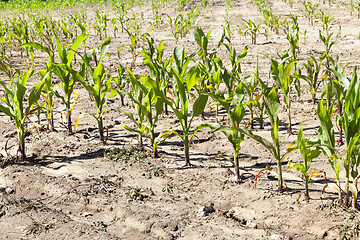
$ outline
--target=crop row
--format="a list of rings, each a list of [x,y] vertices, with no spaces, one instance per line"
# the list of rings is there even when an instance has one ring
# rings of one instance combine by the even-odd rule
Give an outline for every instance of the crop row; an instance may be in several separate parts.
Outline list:
[[[99,11],[92,28],[99,39],[107,36],[103,42],[94,47],[85,46],[90,28],[82,28],[81,14],[77,15],[74,24],[80,28],[80,32],[70,30],[65,24],[59,25],[55,21],[43,26],[44,21],[31,32],[22,18],[17,22],[8,22],[2,25],[2,55],[0,67],[8,79],[0,81],[4,93],[1,99],[0,111],[12,118],[17,128],[20,158],[26,159],[25,142],[27,118],[33,112],[40,116],[41,111],[46,113],[49,129],[54,130],[54,104],[56,98],[60,99],[66,109],[68,134],[72,134],[82,117],[86,114],[93,116],[97,123],[100,141],[106,142],[103,116],[108,109],[115,109],[132,120],[134,125],[122,127],[138,135],[139,145],[143,148],[143,138],[150,138],[154,157],[158,157],[157,145],[173,134],[181,138],[184,148],[185,165],[190,165],[190,146],[194,135],[203,128],[209,128],[213,131],[223,133],[233,147],[233,159],[227,159],[234,164],[237,180],[241,179],[238,156],[241,149],[241,144],[247,136],[258,142],[270,151],[277,163],[279,179],[279,191],[283,192],[282,163],[288,154],[296,150],[300,150],[302,161],[295,163],[289,162],[288,167],[296,169],[304,175],[305,183],[305,197],[309,199],[308,184],[310,180],[318,171],[310,172],[310,163],[322,153],[328,160],[336,176],[336,183],[339,189],[339,200],[348,205],[351,191],[354,207],[357,201],[357,188],[360,142],[360,86],[355,67],[351,78],[345,77],[345,69],[331,53],[332,46],[343,37],[339,34],[334,38],[331,24],[332,18],[324,13],[321,18],[323,24],[319,36],[325,47],[320,58],[313,56],[304,61],[298,59],[299,24],[297,18],[292,15],[282,24],[282,29],[290,45],[288,51],[275,57],[263,53],[270,61],[269,79],[265,80],[260,77],[258,63],[250,76],[243,76],[240,63],[247,55],[247,45],[239,55],[230,39],[229,25],[224,26],[221,39],[213,50],[209,50],[209,44],[212,28],[206,33],[195,23],[194,28],[194,36],[197,47],[196,51],[189,54],[184,49],[175,47],[171,55],[164,57],[164,40],[157,44],[149,33],[141,34],[128,26],[124,28],[130,39],[129,48],[133,57],[133,65],[126,67],[120,62],[115,75],[106,71],[104,65],[111,42],[103,16]],[[279,111],[281,99],[286,106],[288,119],[287,126],[288,133],[292,133],[290,93],[295,89],[299,97],[302,93],[301,84],[304,80],[309,85],[313,104],[317,104],[316,111],[320,124],[317,138],[311,140],[304,135],[302,125],[294,142],[284,150],[280,148],[279,127]],[[13,24],[11,35],[25,51],[27,57],[33,62],[36,50],[44,52],[49,58],[44,68],[36,71],[32,67],[23,72],[13,67],[8,60],[11,47],[7,48],[13,41],[4,41],[8,37],[6,24]],[[78,95],[74,94],[74,86],[82,86],[90,95],[94,105],[95,113],[83,113],[73,124],[72,113]],[[226,111],[227,124],[213,123],[205,123],[192,127],[195,117],[203,114],[206,107],[215,110],[218,117],[219,106]],[[174,113],[179,123],[179,130],[157,132],[155,126],[162,114],[167,114],[170,110]],[[118,95],[124,100],[125,95],[135,106],[135,112],[124,111],[121,107],[107,104],[107,100]],[[271,140],[253,133],[256,120],[260,128],[264,128],[264,120],[267,116],[271,126]],[[336,150],[333,119],[336,112],[340,113],[335,117],[340,133],[340,143],[346,143],[346,154],[343,155]],[[135,74],[132,69],[137,58],[141,53],[147,70],[147,74]],[[250,35],[255,45],[258,26],[252,21],[245,21],[246,32]],[[28,91],[27,85],[28,79],[38,73],[39,82]],[[345,187],[341,187],[340,170],[341,162],[345,172]],[[217,53],[224,48],[229,57],[223,60]],[[263,10],[263,15],[278,19],[275,15]],[[319,102],[316,95],[321,86],[323,90]],[[138,51],[139,41],[143,41],[142,50]],[[121,59],[122,46],[117,53]],[[59,85],[54,84],[55,80],[61,81]],[[36,14],[32,20],[36,24]],[[250,119],[247,123],[245,117]]]

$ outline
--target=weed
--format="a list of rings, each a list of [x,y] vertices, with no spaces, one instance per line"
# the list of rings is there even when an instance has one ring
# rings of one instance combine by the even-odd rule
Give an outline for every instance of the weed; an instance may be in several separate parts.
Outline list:
[[[129,186],[128,188],[128,192],[126,194],[129,198],[131,200],[136,200],[134,201],[140,200],[138,201],[143,201],[147,198],[149,197],[146,195],[144,190],[138,187],[133,187]]]
[[[129,148],[116,149],[111,151],[107,153],[107,156],[110,160],[120,162],[124,162],[126,163],[130,161],[135,161],[138,163],[142,160],[152,155],[148,152],[141,148],[140,148],[133,146]]]

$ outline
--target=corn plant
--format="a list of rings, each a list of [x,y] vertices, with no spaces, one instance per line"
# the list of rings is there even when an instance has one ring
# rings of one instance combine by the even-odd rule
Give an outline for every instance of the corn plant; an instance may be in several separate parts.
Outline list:
[[[318,8],[319,4],[312,4],[312,2],[309,2],[305,0],[304,0],[301,2],[304,8],[305,14],[305,15],[308,19],[312,27],[314,24],[314,19],[316,16],[316,11]]]
[[[311,178],[319,173],[319,171],[314,171],[310,173],[309,173],[311,162],[320,155],[321,152],[319,142],[318,144],[318,139],[310,139],[306,138],[303,132],[303,122],[302,120],[301,125],[297,136],[297,140],[296,143],[297,143],[296,148],[299,149],[303,162],[299,162],[295,163],[290,161],[288,163],[288,170],[292,168],[293,167],[298,171],[302,173],[304,178],[305,192],[305,200],[309,200],[310,198],[308,185]]]
[[[123,113],[135,124],[136,128],[126,125],[119,127],[138,134],[138,142],[139,148],[143,149],[143,137],[147,135],[145,132],[147,127],[144,124],[145,112],[143,111],[144,107],[146,110],[146,104],[150,104],[151,108],[151,98],[149,102],[149,95],[147,98],[145,103],[143,87],[139,82],[140,80],[140,76],[137,76],[127,67],[129,82],[131,85],[131,90],[126,93],[128,97],[135,105],[136,115],[128,111],[125,111],[119,108],[115,108],[119,113]]]
[[[260,33],[260,25],[261,27],[262,23],[257,24],[253,22],[254,21],[250,19],[248,21],[244,19],[242,20],[246,23],[241,25],[244,26],[246,28],[244,32],[244,35],[249,35],[251,37],[252,43],[252,44],[256,44],[256,39],[257,37]]]
[[[322,23],[321,25],[322,27],[323,33],[324,31],[326,35],[329,35],[330,33],[330,31],[332,28],[333,23],[334,25],[333,21],[335,20],[334,17],[332,17],[328,14],[323,13],[320,9],[320,19]]]
[[[233,148],[233,161],[229,157],[228,160],[233,163],[238,182],[242,181],[239,168],[239,163],[238,156],[241,148],[241,144],[244,140],[244,133],[240,130],[240,125],[245,115],[244,102],[243,104],[245,93],[245,86],[243,83],[239,83],[236,88],[236,91],[233,91],[232,87],[227,89],[232,91],[228,92],[227,91],[227,95],[219,93],[219,91],[207,94],[218,104],[224,107],[230,122],[230,126],[225,126],[218,124],[202,124],[197,127],[194,134],[199,130],[203,128],[208,127],[215,131],[220,131],[227,137],[228,141],[232,144]],[[221,72],[216,74],[220,79],[224,79],[224,82],[234,82],[228,78],[233,77],[227,73],[226,68]]]
[[[281,25],[281,16],[277,16],[270,11],[271,10],[267,8],[263,8],[261,12],[264,18],[262,21],[263,24],[268,28],[269,28],[277,34],[279,34],[280,29]]]
[[[329,102],[332,98],[334,98],[337,104],[337,111],[339,114],[337,117],[337,127],[339,130],[339,138],[338,142],[339,146],[344,144],[343,139],[343,127],[341,121],[341,117],[343,114],[343,105],[346,88],[346,85],[342,82],[342,77],[345,73],[345,71],[339,63],[333,63],[334,67],[332,68],[327,68],[329,72],[329,74],[332,73],[327,79],[328,79],[328,81],[325,85],[325,90],[327,105],[328,106],[330,105]],[[327,58],[333,60],[331,59],[333,58],[329,57]]]
[[[222,36],[217,46],[213,52],[209,52],[208,46],[211,33],[213,28],[211,27],[206,35],[201,28],[195,23],[194,30],[194,34],[195,40],[199,47],[196,52],[199,58],[197,61],[201,70],[199,84],[195,85],[195,88],[198,93],[206,92],[210,84],[216,89],[219,89],[220,80],[218,77],[221,75],[217,74],[213,75],[213,71],[217,71],[218,74],[222,65],[222,61],[216,57],[217,52],[221,45],[222,44],[227,47],[228,51],[230,51],[229,55],[231,60],[231,64],[234,68],[233,69],[234,76],[237,72],[237,68],[241,70],[240,63],[239,63],[242,58],[238,60],[235,58],[237,57],[235,49],[231,48],[231,44],[225,44],[224,41],[226,30],[224,26]],[[218,108],[216,108],[216,116],[218,113]],[[202,117],[204,118],[204,113],[202,113]]]
[[[319,30],[319,37],[320,39],[323,43],[325,48],[325,52],[326,56],[330,56],[330,51],[334,44],[340,40],[344,38],[345,38],[345,36],[341,36],[341,28],[339,28],[339,32],[338,33],[335,37],[335,39],[332,38],[332,37],[334,33],[325,33],[321,30]]]
[[[256,67],[252,75],[250,76],[248,84],[245,84],[245,89],[249,99],[246,103],[250,111],[250,125],[251,129],[254,129],[254,110],[255,112],[254,106],[260,105],[259,103],[261,95],[261,92],[256,93],[256,91],[259,86],[259,80],[258,61],[258,56],[257,58],[257,62]]]
[[[342,198],[342,191],[340,187],[340,167],[339,158],[335,150],[335,135],[332,121],[334,105],[334,101],[330,104],[324,108],[323,98],[317,105],[317,115],[320,121],[320,126],[318,130],[318,135],[319,141],[322,146],[321,150],[329,162],[336,175],[336,183],[339,188],[338,192],[339,200],[340,202]]]
[[[311,56],[312,57],[306,61],[308,62],[303,64],[306,69],[307,73],[308,74],[303,77],[308,84],[310,88],[310,92],[312,97],[312,104],[315,104],[316,100],[316,94],[322,82],[322,81],[321,77],[319,80],[319,76],[323,62],[324,58],[323,54],[321,58],[320,56],[320,61],[318,62],[315,57]]]
[[[96,35],[98,35],[100,39],[101,41],[104,33],[105,38],[107,35],[107,26],[108,22],[112,19],[108,19],[106,11],[99,9],[95,9],[96,18],[94,23],[93,26],[96,32]]]
[[[173,97],[178,106],[179,99],[173,93],[169,86],[176,85],[175,81],[171,78],[171,72],[169,72],[173,58],[171,55],[169,58],[163,58],[164,50],[164,45],[165,41],[161,41],[156,48],[155,41],[149,34],[145,33],[143,37],[146,41],[148,45],[148,49],[143,48],[143,53],[144,63],[147,67],[150,73],[150,77],[154,80],[158,82],[162,92],[166,96],[169,92]],[[176,61],[176,70],[181,70],[177,72],[182,76],[181,67],[181,63]],[[186,56],[182,55],[183,56],[178,56],[177,60],[184,60]],[[168,114],[168,108],[165,104],[165,114]],[[190,59],[186,60],[189,64]]]
[[[291,85],[293,77],[291,73],[293,67],[296,61],[291,61],[292,57],[287,54],[289,53],[286,53],[279,57],[281,57],[281,61],[279,62],[274,58],[272,56],[264,54],[267,56],[271,59],[271,66],[270,75],[274,80],[279,87],[283,92],[283,100],[287,108],[288,121],[287,132],[291,133],[292,129],[291,118],[291,101],[290,97],[291,89]]]
[[[360,151],[360,145],[359,141],[360,133],[360,85],[358,81],[357,74],[357,68],[355,67],[352,77],[350,81],[343,75],[338,72],[333,71],[333,73],[337,75],[345,86],[343,106],[343,114],[341,117],[341,122],[343,127],[346,146],[346,157],[343,161],[343,165],[345,169],[346,176],[345,189],[345,198],[344,202],[346,206],[349,201],[349,187],[353,195],[354,207],[356,206],[357,194],[357,190],[355,186],[355,182],[358,175],[358,167],[360,163],[359,155]],[[353,179],[353,183],[350,184],[350,174]]]
[[[125,70],[126,70],[122,63],[119,60],[119,66],[118,68],[117,75],[114,79],[113,77],[113,82],[116,84],[117,88],[117,90],[116,90],[120,96],[122,106],[125,106],[124,99],[126,94],[125,89],[129,81],[125,76]],[[121,49],[119,49],[118,54],[119,59],[120,59],[120,55]]]
[[[60,59],[60,63],[55,61],[55,57],[52,51],[48,48],[37,43],[32,42],[22,45],[25,47],[33,47],[39,50],[45,51],[50,57],[48,71],[52,71],[61,81],[60,87],[62,88],[64,95],[57,91],[53,93],[59,98],[60,98],[66,107],[67,119],[67,128],[68,134],[72,134],[72,122],[71,117],[73,108],[76,101],[79,95],[72,100],[73,91],[76,81],[69,70],[69,69],[73,69],[73,61],[76,51],[80,45],[87,37],[86,35],[82,35],[76,38],[76,39],[69,49],[66,48],[66,44],[62,45],[60,41],[56,35],[55,36],[57,51]]]
[[[145,78],[141,79],[144,85],[148,88],[154,90],[156,96],[161,98],[174,112],[178,120],[179,120],[182,131],[175,130],[171,131],[163,131],[155,141],[154,145],[161,139],[165,140],[170,134],[174,134],[178,136],[183,140],[185,160],[187,166],[191,166],[189,151],[190,143],[189,134],[194,117],[197,116],[203,112],[207,102],[208,96],[202,93],[197,96],[193,105],[193,110],[190,116],[189,107],[189,102],[192,95],[190,91],[194,88],[198,81],[200,73],[199,66],[196,64],[187,70],[188,66],[184,67],[181,72],[186,73],[183,75],[179,75],[177,70],[172,67],[171,72],[175,80],[176,85],[171,86],[174,90],[173,93],[179,100],[179,111],[176,101],[172,98],[166,98],[161,89],[160,83],[149,78]],[[177,59],[183,55],[184,51],[175,47],[174,52],[174,60],[181,63],[181,59]]]
[[[107,94],[111,87],[112,77],[106,72],[102,63],[110,44],[110,37],[108,37],[103,43],[100,47],[100,55],[98,64],[94,68],[90,64],[90,59],[86,56],[92,56],[95,54],[91,52],[95,50],[93,49],[88,53],[84,56],[82,56],[83,62],[83,71],[78,72],[69,67],[67,69],[72,75],[75,80],[80,82],[83,85],[90,95],[96,107],[97,112],[96,115],[92,113],[82,113],[75,122],[74,126],[74,130],[76,134],[76,128],[80,120],[83,116],[87,114],[93,116],[96,120],[98,124],[99,137],[103,144],[107,141],[104,136],[104,131],[103,116],[104,112],[110,108],[104,108],[107,99],[112,97],[116,94],[115,90]]]
[[[300,30],[297,17],[291,14],[290,13],[290,17],[292,21],[292,23],[291,27],[289,23],[286,19],[286,25],[283,30],[289,43],[291,51],[293,58],[293,60],[297,59],[297,56],[299,52],[299,36]]]
[[[177,0],[177,8],[178,10],[182,10],[189,2],[189,0]]]
[[[71,118],[74,105],[78,97],[78,95],[73,102],[72,97],[74,88],[76,81],[69,70],[73,68],[73,61],[75,54],[75,52],[80,45],[87,37],[86,35],[82,35],[76,38],[76,39],[68,50],[65,45],[63,46],[57,36],[55,36],[56,41],[57,51],[59,55],[60,61],[59,63],[54,61],[51,68],[54,74],[60,79],[61,83],[60,87],[62,88],[64,95],[61,94],[57,91],[55,92],[56,96],[60,98],[66,107],[67,123],[67,128],[68,134],[72,134],[72,122]],[[54,55],[49,57],[54,58]]]
[[[140,39],[139,38],[139,32],[135,31],[136,32],[130,32],[126,27],[125,30],[127,33],[129,37],[130,41],[130,45],[127,45],[124,47],[128,48],[132,55],[132,60],[131,67],[129,68],[133,68],[135,65],[135,64],[137,57],[142,53],[138,51],[138,44]]]
[[[54,131],[54,98],[56,90],[56,89],[53,84],[52,79],[52,73],[49,69],[50,66],[51,68],[51,64],[47,66],[47,69],[43,69],[39,70],[40,78],[44,80],[44,84],[42,90],[42,96],[44,100],[45,104],[46,116],[48,124],[48,128],[50,131]]]
[[[111,17],[111,22],[113,29],[114,38],[115,38],[117,37],[116,33],[117,34],[119,30],[119,28],[117,24],[117,18],[113,17],[112,19]]]
[[[0,111],[9,116],[14,122],[17,129],[18,139],[18,151],[20,154],[20,159],[26,159],[25,145],[25,141],[26,131],[27,131],[25,122],[28,116],[33,112],[37,110],[32,108],[37,101],[40,97],[42,87],[44,83],[44,80],[35,85],[31,90],[27,98],[26,99],[27,91],[26,85],[28,80],[35,72],[34,70],[30,69],[26,72],[22,73],[17,69],[15,69],[15,73],[11,72],[10,66],[1,66],[0,70],[4,71],[6,75],[10,81],[6,85],[4,81],[0,81],[0,84],[4,90],[4,96],[0,98],[0,100],[4,103],[0,105]]]
[[[136,128],[131,127],[127,125],[121,126],[127,130],[138,134],[139,138],[139,145],[142,149],[143,145],[143,137],[147,137],[150,132],[150,136],[151,144],[153,147],[153,157],[158,158],[159,156],[156,144],[155,143],[156,134],[155,133],[155,126],[159,118],[162,113],[164,104],[163,100],[155,95],[154,90],[146,88],[142,83],[143,82],[155,81],[151,77],[143,76],[137,77],[128,69],[130,81],[132,87],[131,91],[127,93],[129,97],[135,105],[136,111],[137,116],[128,111],[117,109],[120,113],[124,113],[132,120],[136,127]],[[144,119],[148,120],[145,123]]]
[[[278,86],[274,86],[270,91],[267,96],[265,106],[267,112],[269,116],[271,127],[271,132],[272,142],[271,142],[264,138],[258,135],[253,134],[252,132],[246,129],[237,129],[241,132],[245,134],[258,142],[268,149],[274,157],[277,163],[279,182],[278,187],[280,194],[283,190],[282,163],[289,153],[296,149],[290,145],[287,149],[287,152],[281,156],[280,148],[279,135],[278,133],[279,129],[279,118],[278,116],[280,104],[278,94]]]
[[[119,21],[121,28],[122,32],[124,32],[126,24],[127,24],[128,19],[126,15],[126,11],[125,6],[126,8],[126,3],[124,2],[117,2],[115,6],[115,9],[118,15],[117,20]]]
[[[175,18],[171,18],[171,16],[167,14],[168,19],[168,23],[172,34],[175,40],[178,41],[179,38],[183,38],[184,37],[188,34],[194,23],[199,13],[197,9],[195,10],[191,9],[190,13],[186,14],[180,14]]]

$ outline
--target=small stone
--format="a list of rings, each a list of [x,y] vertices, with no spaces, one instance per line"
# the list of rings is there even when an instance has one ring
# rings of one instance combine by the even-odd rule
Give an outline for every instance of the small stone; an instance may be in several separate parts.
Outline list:
[[[282,240],[282,237],[280,235],[276,234],[272,234],[270,237],[271,240]]]
[[[86,213],[81,214],[81,216],[87,218],[85,217],[93,216],[93,214],[89,212],[84,212]]]
[[[188,199],[188,197],[186,196],[181,196],[179,197],[182,201],[183,200],[187,201]]]
[[[246,223],[246,227],[251,228],[257,228],[257,224],[251,221],[247,221]]]
[[[5,190],[6,194],[11,194],[15,193],[15,190],[14,189],[10,187],[6,187]]]
[[[216,212],[215,211],[215,210],[213,206],[213,203],[212,203],[208,206],[202,206],[202,207],[198,209],[198,212],[201,218],[202,217],[206,216],[210,213]]]

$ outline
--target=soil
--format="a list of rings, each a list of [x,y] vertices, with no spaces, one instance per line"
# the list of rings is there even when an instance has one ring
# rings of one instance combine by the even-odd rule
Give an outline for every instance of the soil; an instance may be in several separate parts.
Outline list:
[[[287,161],[298,161],[302,158],[298,152],[292,154],[283,162],[284,178],[286,190],[283,194],[278,192],[276,163],[271,154],[256,142],[248,138],[243,142],[240,157],[241,184],[236,182],[232,163],[217,155],[232,157],[232,146],[221,133],[214,133],[207,129],[198,133],[190,148],[191,167],[185,167],[182,144],[179,137],[171,136],[159,146],[160,158],[151,157],[150,141],[145,141],[145,151],[139,152],[136,135],[118,127],[132,123],[125,115],[110,109],[105,115],[105,124],[108,129],[108,138],[106,144],[102,144],[98,139],[95,119],[89,116],[81,118],[76,135],[66,135],[64,106],[58,101],[56,105],[55,132],[47,131],[45,119],[41,121],[42,128],[36,124],[36,116],[31,115],[28,121],[29,135],[26,140],[26,150],[29,158],[6,166],[0,170],[0,239],[220,239],[340,239],[357,239],[359,230],[358,210],[343,207],[337,203],[337,187],[330,181],[336,176],[323,155],[313,161],[311,171],[322,171],[326,173],[327,182],[323,173],[312,178],[310,182],[310,201],[304,200],[302,175],[293,169],[286,171]],[[230,8],[222,1],[210,1],[209,5],[201,10],[198,23],[206,32],[213,25],[209,49],[214,49],[221,36],[227,18],[232,29],[250,19],[260,23],[262,16],[257,6],[247,1],[230,1]],[[356,64],[360,56],[359,21],[342,2],[334,1],[331,6],[320,1],[319,9],[335,18],[331,29],[336,33],[339,25],[344,38],[334,45],[332,52],[333,56],[339,56],[343,66]],[[251,39],[235,32],[231,40],[239,54],[248,45],[248,54],[241,62],[243,76],[250,74],[254,71],[258,55],[260,75],[264,79],[269,79],[270,60],[260,53],[265,53],[274,56],[283,53],[289,48],[285,35],[269,31],[268,36],[259,35],[256,44],[251,44]],[[304,91],[300,100],[293,89],[292,100],[293,133],[286,133],[287,114],[283,103],[279,116],[281,121],[280,136],[281,149],[285,150],[296,137],[301,121],[305,115],[304,132],[307,137],[316,137],[319,124],[307,85],[304,81],[301,86]],[[301,1],[296,1],[291,5],[278,0],[270,0],[267,5],[283,20],[292,14],[298,17],[301,33],[299,58],[303,62],[311,56],[319,57],[324,48],[319,38],[320,20],[316,20],[313,27],[305,17]],[[175,42],[167,25],[148,31],[148,21],[154,17],[151,6],[146,5],[132,8],[133,13],[144,14],[139,19],[142,26],[141,33],[149,32],[158,43],[165,39],[164,56],[171,54],[175,46],[183,46],[188,54],[197,49],[192,30],[184,37]],[[16,128],[9,118],[0,113],[0,124],[3,137],[0,141],[2,156],[10,158],[16,154],[17,146]],[[103,60],[108,72],[115,74],[118,66],[117,51],[121,46],[130,44],[126,33],[118,33],[116,38],[112,36],[112,42],[109,51],[112,55]],[[73,121],[83,112],[94,112],[92,101],[83,88],[78,87],[75,91],[81,95],[73,110]],[[155,131],[179,129],[174,113],[162,116]],[[193,129],[202,122],[216,122],[215,114],[206,108],[204,120],[200,115],[194,120]],[[28,63],[20,57],[19,49],[13,49],[12,64],[24,69]],[[161,13],[176,17],[178,12],[175,1],[160,9]],[[121,106],[119,97],[111,99],[110,105],[134,112],[132,104],[126,99],[125,106]],[[270,139],[270,123],[267,117],[265,129],[260,130],[256,123],[253,132]],[[121,54],[121,62],[126,66],[131,66],[132,54],[125,48]],[[147,73],[140,56],[132,69],[137,74]],[[36,51],[36,60],[38,67],[43,67],[47,57]],[[185,10],[190,12],[190,7],[201,6],[200,1],[190,1]],[[99,6],[88,6],[89,19],[94,18],[94,11]],[[224,47],[217,53],[222,60],[228,57]],[[220,119],[225,125],[227,120],[220,108]],[[57,19],[61,10],[49,13]],[[90,43],[102,42],[92,35]],[[80,9],[67,9],[65,15]],[[33,78],[28,85],[32,85],[39,79]],[[271,169],[258,173],[269,165]],[[341,146],[338,151],[344,152],[345,147]],[[119,155],[113,155],[115,150],[119,151]],[[108,9],[110,15],[116,13]]]

